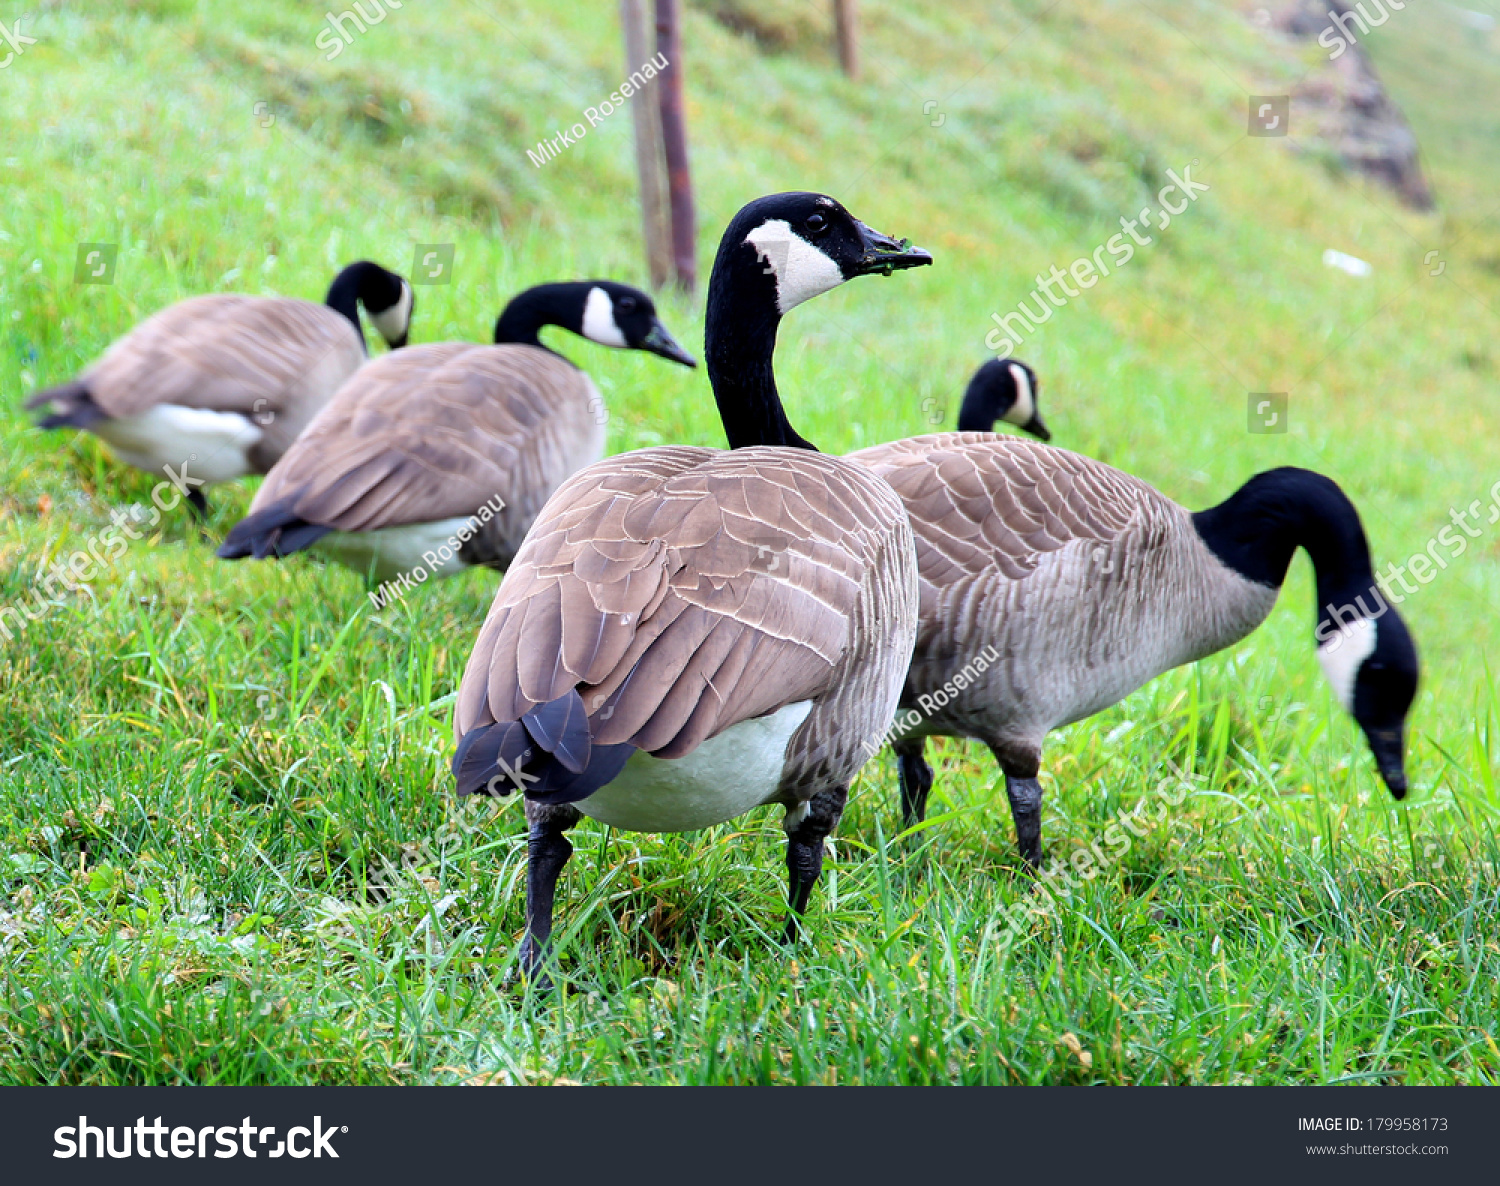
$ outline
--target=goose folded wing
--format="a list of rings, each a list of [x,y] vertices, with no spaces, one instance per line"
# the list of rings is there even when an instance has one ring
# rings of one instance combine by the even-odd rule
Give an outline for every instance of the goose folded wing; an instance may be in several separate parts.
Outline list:
[[[459,740],[487,727],[519,720],[556,701],[582,697],[592,746],[628,745],[667,758],[682,756],[726,727],[826,693],[851,640],[851,613],[873,554],[873,515],[856,483],[829,481],[827,459],[777,450],[779,464],[766,466],[753,448],[732,453],[672,446],[615,457],[585,470],[561,488],[534,527],[497,595],[460,686],[455,724]]]
[[[350,533],[471,515],[498,496],[506,504],[526,492],[555,486],[565,459],[560,443],[589,429],[586,406],[565,385],[580,382],[580,373],[563,361],[533,350],[530,367],[496,348],[457,343],[411,347],[381,357],[351,377],[268,477],[252,505],[252,514],[274,508],[301,521]]]
[[[850,458],[871,466],[896,489],[912,518],[923,585],[947,588],[977,578],[1022,580],[1037,569],[1043,557],[1079,540],[1109,543],[1140,519],[1153,494],[1143,483],[1077,454],[1011,437],[966,433],[949,433],[909,439],[856,452]]]
[[[111,347],[87,373],[86,380],[95,401],[112,417],[137,415],[163,403],[249,415],[279,411],[287,391],[324,363],[356,364],[362,349],[347,320],[327,307],[306,301],[219,294],[187,299],[157,313]]]

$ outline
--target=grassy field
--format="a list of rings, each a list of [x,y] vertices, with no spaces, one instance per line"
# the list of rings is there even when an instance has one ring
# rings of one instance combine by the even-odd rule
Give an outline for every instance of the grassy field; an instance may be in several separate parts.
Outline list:
[[[941,742],[931,826],[897,839],[895,775],[885,754],[857,782],[800,947],[782,950],[783,843],[776,811],[689,836],[645,837],[582,824],[559,902],[565,994],[539,999],[507,985],[522,920],[523,821],[514,802],[456,803],[449,794],[452,692],[497,581],[475,572],[373,613],[358,578],[315,562],[223,565],[181,507],[90,584],[0,647],[0,1083],[896,1082],[1496,1082],[1500,794],[1500,524],[1404,604],[1425,664],[1408,757],[1414,793],[1396,806],[1316,668],[1310,569],[1300,556],[1276,613],[1244,646],[1160,679],[1106,714],[1054,734],[1043,765],[1048,853],[1063,860],[1170,778],[1188,797],[1122,859],[1069,898],[1029,894],[993,762],[975,745]],[[1184,166],[1211,188],[1123,268],[1059,312],[1016,352],[1036,367],[1055,443],[1119,464],[1195,508],[1220,500],[1258,469],[1296,463],[1331,474],[1359,504],[1379,562],[1406,559],[1500,479],[1500,49],[1437,7],[1403,9],[1369,44],[1422,141],[1439,211],[1415,215],[1299,139],[1245,137],[1247,96],[1284,93],[1322,52],[1276,43],[1229,4],[867,0],[864,81],[837,73],[823,2],[688,2],[688,115],[706,268],[725,221],[748,198],[789,187],[830,191],[869,223],[932,249],[936,267],[852,284],[796,311],[782,327],[777,370],[793,424],[832,452],[948,425],[989,331],[1047,268],[1093,252]],[[620,113],[540,169],[524,153],[610,93],[626,73],[611,5],[410,2],[325,62],[322,2],[147,0],[129,4],[39,4],[26,51],[0,73],[9,129],[0,156],[0,606],[29,601],[40,573],[105,528],[111,508],[147,503],[154,479],[114,465],[92,437],[34,433],[18,407],[30,390],[70,377],[118,334],[170,300],[217,289],[319,297],[338,264],[365,255],[409,273],[416,243],[454,244],[454,283],[418,289],[413,341],[484,337],[506,297],[533,281],[600,275],[641,282],[628,114]],[[609,400],[611,447],[723,442],[704,375],[567,341]],[[1288,392],[1290,432],[1247,433],[1247,393]],[[113,284],[75,284],[78,243],[118,244]],[[662,317],[685,344],[701,342],[701,300],[665,296]],[[220,538],[249,504],[249,488],[220,489],[208,532]],[[1033,902],[1031,925],[1007,947],[996,920],[1016,900]],[[1363,280],[1323,266],[1327,247],[1371,262]]]

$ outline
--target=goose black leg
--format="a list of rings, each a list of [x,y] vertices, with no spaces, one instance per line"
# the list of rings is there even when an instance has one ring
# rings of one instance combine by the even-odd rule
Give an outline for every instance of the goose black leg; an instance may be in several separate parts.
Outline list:
[[[540,967],[549,953],[552,930],[556,886],[561,873],[574,849],[563,833],[579,821],[581,814],[570,805],[551,805],[536,803],[528,799],[525,804],[528,827],[528,858],[526,896],[526,930],[520,950],[520,963],[526,978],[535,980],[539,988],[550,988],[550,981],[546,977],[536,980]]]
[[[818,793],[802,807],[788,812],[786,828],[788,837],[787,864],[789,876],[788,903],[791,911],[784,935],[784,942],[791,943],[797,936],[800,921],[821,871],[825,840],[837,825],[846,801],[848,787],[840,787]]]
[[[194,511],[200,523],[206,522],[208,517],[208,510],[205,493],[199,488],[192,488],[187,491],[187,499]]]
[[[927,800],[934,780],[933,771],[924,758],[924,737],[895,742],[893,747],[897,760],[900,789],[902,826],[905,830],[924,820]]]
[[[1043,791],[1039,781],[1034,777],[1019,777],[1006,771],[1006,788],[1016,829],[1018,846],[1022,858],[1035,870],[1042,865],[1041,832],[1041,811]]]
[[[1037,779],[1041,757],[1039,749],[1010,743],[991,741],[990,748],[1004,775],[1021,857],[1034,870],[1040,868],[1042,863],[1041,832],[1041,814],[1043,791]]]

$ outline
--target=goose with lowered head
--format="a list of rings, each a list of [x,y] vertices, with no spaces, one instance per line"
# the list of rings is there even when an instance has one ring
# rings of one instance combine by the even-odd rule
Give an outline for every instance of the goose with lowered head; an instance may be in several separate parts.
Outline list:
[[[232,529],[217,553],[222,559],[281,558],[312,546],[374,581],[387,582],[405,574],[401,587],[475,566],[505,569],[544,503],[566,478],[604,455],[606,414],[602,395],[584,371],[542,343],[538,334],[546,325],[564,328],[601,345],[647,351],[690,367],[697,365],[661,324],[651,298],[636,288],[603,280],[538,285],[515,296],[496,321],[493,345],[451,342],[416,346],[378,360],[352,376],[262,484],[246,517]]]
[[[459,794],[523,792],[529,831],[523,968],[533,973],[550,940],[556,882],[572,850],[564,833],[585,815],[628,831],[688,831],[720,823],[764,804],[784,808],[792,933],[819,875],[825,839],[838,822],[851,780],[866,758],[859,741],[888,725],[908,665],[916,623],[916,571],[909,522],[897,495],[866,466],[819,453],[790,426],[777,393],[772,359],[779,320],[794,306],[855,276],[930,264],[930,255],[872,231],[826,195],[787,192],[753,201],[735,216],[722,238],[708,288],[705,360],[731,450],[666,446],[615,456],[577,473],[548,501],[503,581],[468,661],[457,698],[453,768]]]
[[[1013,359],[991,360],[977,368],[967,387],[957,420],[957,430],[961,432],[991,432],[997,421],[1004,421],[1018,427],[1043,441],[1050,441],[1051,435],[1038,409],[1039,388],[1035,372],[1029,365]]]
[[[360,304],[391,349],[406,345],[413,302],[411,287],[404,279],[372,262],[361,261],[345,267],[332,282],[323,305],[295,298],[218,294],[188,298],[158,312],[116,342],[76,380],[36,393],[26,402],[29,409],[51,408],[37,423],[42,429],[83,428],[103,439],[120,461],[158,475],[168,466],[186,482],[218,483],[270,470],[342,383],[366,361],[367,353],[358,311]],[[200,514],[207,512],[203,490],[193,485],[187,497]]]
[[[1193,514],[1132,475],[1075,454],[1011,436],[949,432],[902,440],[849,454],[891,484],[904,500],[917,538],[922,620],[893,735],[906,824],[921,820],[934,776],[923,755],[926,736],[972,737],[987,744],[1004,774],[1021,855],[1033,868],[1042,862],[1040,752],[1049,731],[1100,712],[1170,668],[1213,654],[1245,638],[1269,615],[1296,549],[1306,550],[1316,571],[1318,657],[1340,703],[1363,730],[1382,778],[1395,799],[1405,796],[1404,727],[1419,675],[1416,651],[1407,627],[1376,586],[1366,537],[1354,505],[1331,479],[1303,469],[1281,468],[1256,475],[1220,505]]]

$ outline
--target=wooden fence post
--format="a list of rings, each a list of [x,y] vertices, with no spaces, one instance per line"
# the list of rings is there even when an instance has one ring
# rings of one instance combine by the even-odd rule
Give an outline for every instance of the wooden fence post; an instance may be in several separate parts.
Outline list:
[[[852,79],[859,78],[859,28],[857,0],[834,0],[835,27],[840,63],[846,75]]]
[[[653,78],[645,89],[632,96],[631,101],[643,232],[650,282],[655,291],[667,283],[671,268],[671,255],[668,238],[668,215],[662,169],[663,153],[657,83]],[[620,0],[621,20],[624,36],[627,75],[638,70],[650,60],[648,22],[644,0]]]
[[[672,253],[678,287],[691,294],[696,288],[695,233],[695,215],[685,127],[680,10],[679,0],[655,0],[657,52],[665,55],[668,64],[661,73],[660,108],[670,204]]]

